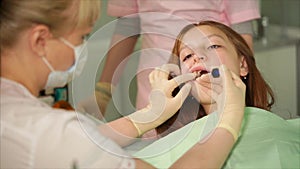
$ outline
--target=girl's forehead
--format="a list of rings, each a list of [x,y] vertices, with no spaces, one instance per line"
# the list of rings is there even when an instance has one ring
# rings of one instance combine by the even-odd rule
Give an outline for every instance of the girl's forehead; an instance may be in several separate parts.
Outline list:
[[[220,39],[225,40],[227,39],[225,34],[223,32],[216,28],[211,26],[205,25],[199,25],[201,26],[196,26],[187,31],[182,37],[181,39],[181,43],[180,48],[185,47],[183,46],[195,45],[201,42],[210,42],[211,39],[215,37]]]
[[[199,25],[201,26],[196,26],[189,30],[184,34],[182,39],[189,39],[187,38],[196,39],[194,38],[201,39],[207,39],[210,35],[215,34],[220,36],[225,37],[225,35],[222,31],[217,28],[207,25]]]

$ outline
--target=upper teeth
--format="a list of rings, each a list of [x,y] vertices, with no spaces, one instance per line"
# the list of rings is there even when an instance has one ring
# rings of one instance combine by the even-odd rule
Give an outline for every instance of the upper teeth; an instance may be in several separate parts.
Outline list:
[[[196,77],[197,78],[201,76],[201,71],[197,71],[196,73],[195,71]]]
[[[204,74],[209,73],[205,70],[201,70],[196,72],[195,71],[196,77],[197,78],[203,75]]]

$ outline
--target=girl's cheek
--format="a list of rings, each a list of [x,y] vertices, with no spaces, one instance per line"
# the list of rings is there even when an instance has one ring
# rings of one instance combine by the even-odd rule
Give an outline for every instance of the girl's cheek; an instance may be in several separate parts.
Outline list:
[[[181,65],[181,74],[185,74],[189,73],[189,70],[187,66],[185,65]]]
[[[212,65],[218,66],[224,64],[226,60],[224,56],[220,53],[215,53],[217,54],[213,57],[212,61]]]
[[[189,69],[187,65],[183,63],[181,63],[181,73],[184,74],[189,73]]]

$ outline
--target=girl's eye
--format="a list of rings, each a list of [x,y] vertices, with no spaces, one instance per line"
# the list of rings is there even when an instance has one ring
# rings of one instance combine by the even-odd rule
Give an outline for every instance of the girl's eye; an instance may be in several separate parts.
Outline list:
[[[191,54],[189,54],[185,56],[183,60],[183,62],[192,57],[194,55]]]
[[[209,49],[217,49],[221,47],[220,45],[212,45],[207,48]]]

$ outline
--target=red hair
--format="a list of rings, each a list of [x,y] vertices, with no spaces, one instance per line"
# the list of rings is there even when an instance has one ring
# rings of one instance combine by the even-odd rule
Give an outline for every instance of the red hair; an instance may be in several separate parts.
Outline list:
[[[244,56],[246,62],[248,66],[248,74],[245,79],[241,78],[246,86],[246,106],[255,107],[267,110],[270,110],[275,101],[273,91],[263,78],[261,74],[256,65],[255,59],[252,51],[249,47],[246,42],[241,35],[236,32],[229,27],[223,24],[213,21],[203,21],[196,24],[191,24],[184,27],[177,37],[174,45],[171,58],[169,63],[174,63],[179,65],[179,49],[181,45],[181,41],[184,35],[191,29],[196,27],[205,25],[213,27],[218,29],[224,33],[234,46],[239,57]],[[169,134],[170,130],[173,131],[177,129],[190,122],[202,117],[206,114],[200,104],[199,111],[191,113],[192,112],[186,113],[179,110],[174,116],[160,126],[156,128],[157,132],[164,135]]]

